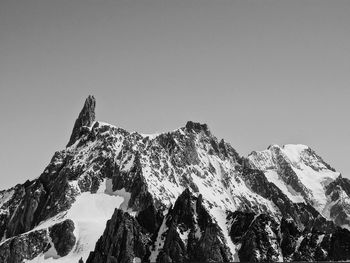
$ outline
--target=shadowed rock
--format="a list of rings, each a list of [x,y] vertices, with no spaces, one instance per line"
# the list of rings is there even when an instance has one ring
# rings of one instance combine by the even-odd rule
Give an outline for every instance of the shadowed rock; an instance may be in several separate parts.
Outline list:
[[[81,135],[81,131],[84,126],[91,127],[93,123],[95,120],[95,111],[96,101],[94,97],[94,96],[89,95],[85,102],[84,106],[75,122],[73,130],[69,141],[67,145],[67,147],[73,145],[80,136]]]
[[[135,218],[119,209],[116,209],[111,219],[108,220],[106,228],[103,234],[97,242],[95,247],[95,251],[91,252],[86,262],[89,263],[102,263],[100,262],[126,263],[133,262],[134,258],[139,258],[143,262],[145,262],[149,255],[148,249],[150,244],[150,240],[145,230],[140,226]]]
[[[75,244],[76,239],[73,233],[74,229],[74,225],[73,221],[68,219],[53,226],[47,229],[41,229],[28,232],[8,239],[2,243],[0,243],[0,263],[21,263],[27,260],[31,260],[40,255],[45,253],[53,246],[59,256],[65,256],[71,251]],[[52,241],[50,244],[50,237]]]
[[[76,241],[76,237],[74,236],[73,232],[75,228],[74,223],[72,220],[68,219],[64,221],[55,225],[50,228],[50,236],[54,245],[58,255],[61,256],[65,256],[71,251],[74,246]]]
[[[33,231],[26,234],[17,236],[13,238],[9,239],[4,242],[0,244],[0,262],[13,263],[20,263],[25,261],[23,260],[29,260],[33,259],[39,255],[39,254],[44,253],[49,250],[51,246],[47,237],[47,230],[41,229],[43,230]]]
[[[209,131],[207,124],[201,124],[196,122],[188,121],[186,124],[186,128],[188,131],[192,131],[196,133],[198,133],[202,131],[205,131],[203,132],[208,133]]]

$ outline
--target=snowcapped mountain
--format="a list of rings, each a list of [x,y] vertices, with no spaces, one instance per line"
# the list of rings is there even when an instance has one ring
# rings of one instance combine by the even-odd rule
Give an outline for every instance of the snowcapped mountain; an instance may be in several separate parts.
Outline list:
[[[302,202],[310,204],[323,216],[329,220],[335,221],[337,224],[348,228],[350,211],[347,203],[349,199],[349,190],[347,186],[349,184],[349,180],[342,178],[339,172],[337,172],[310,148],[304,145],[287,145],[280,147],[277,145],[273,145],[264,151],[251,153],[248,157],[248,162],[251,167],[263,171],[268,181],[273,183],[292,201],[298,203]]]
[[[271,146],[265,151],[251,153],[248,157],[241,157],[229,143],[216,138],[205,124],[189,122],[183,127],[171,132],[154,135],[145,135],[132,132],[95,120],[95,99],[89,95],[75,124],[66,149],[56,152],[42,174],[36,179],[0,192],[0,262],[89,262],[178,262],[281,261],[350,260],[350,234],[349,230],[350,200],[350,180],[342,177],[309,147],[301,145]]]

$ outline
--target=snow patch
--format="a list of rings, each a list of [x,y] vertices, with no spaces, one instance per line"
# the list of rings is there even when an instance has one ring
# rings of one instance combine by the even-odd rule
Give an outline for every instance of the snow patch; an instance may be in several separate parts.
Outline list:
[[[187,248],[188,239],[188,236],[190,232],[190,229],[187,229],[189,230],[182,232],[179,228],[175,229],[177,230],[177,232],[179,235],[181,239]]]
[[[56,259],[60,257],[58,254],[56,249],[49,234],[49,231],[47,231],[47,239],[49,240],[50,246],[51,246],[49,250],[44,253],[44,259],[46,259],[51,258]]]
[[[322,242],[325,235],[323,234],[318,236],[317,245],[318,245]]]
[[[136,212],[135,212],[130,209],[128,209],[128,204],[130,200],[131,196],[131,193],[126,191],[125,188],[123,188],[119,190],[113,191],[112,187],[113,187],[112,183],[112,179],[107,179],[106,182],[106,188],[104,192],[108,195],[114,196],[118,196],[123,198],[123,202],[120,204],[119,209],[121,209],[125,212],[127,212],[132,215],[135,216]]]
[[[301,158],[301,155],[304,150],[308,149],[308,146],[300,144],[288,144],[283,146],[283,151],[284,153],[292,163],[296,163],[300,162]]]
[[[198,240],[200,239],[202,234],[201,235],[201,230],[198,224],[198,219],[197,221],[198,216],[196,208],[196,203],[194,203],[193,202],[192,207],[194,211],[194,215],[195,229],[195,236]]]
[[[11,199],[14,193],[14,190],[8,190],[10,191],[6,191],[0,192],[0,208],[8,201]]]
[[[240,260],[239,259],[238,252],[241,246],[241,244],[234,244],[231,239],[229,235],[229,228],[227,224],[226,216],[226,212],[223,210],[219,208],[214,208],[210,210],[210,213],[213,217],[217,223],[220,228],[223,235],[225,239],[224,243],[226,243],[226,244],[229,249],[232,256],[234,262],[239,262]]]
[[[159,136],[161,133],[149,134],[139,133],[142,137],[146,138],[147,137],[151,140],[152,140]]]
[[[156,260],[159,254],[160,250],[164,247],[165,237],[165,233],[168,229],[167,225],[166,224],[166,217],[164,217],[162,224],[159,230],[155,244],[154,243],[155,247],[152,249],[151,247],[151,252],[150,259],[149,257],[150,262],[156,262]]]
[[[299,248],[301,243],[304,238],[304,236],[301,236],[297,239],[296,244],[295,251],[298,251]]]
[[[134,155],[129,155],[127,160],[125,160],[127,161],[123,163],[121,169],[123,171],[131,171],[129,170],[133,167],[134,163],[135,157]]]
[[[291,167],[297,175],[302,184],[311,191],[311,198],[313,201],[315,209],[319,212],[326,217],[327,215],[322,213],[327,204],[327,197],[325,193],[325,185],[334,180],[339,176],[339,173],[328,170],[322,170],[317,172],[310,167],[303,164],[301,164],[301,170],[294,167]],[[326,218],[330,219],[329,217]]]
[[[292,202],[296,203],[300,203],[305,202],[304,198],[289,185],[287,184],[280,178],[279,177],[278,173],[274,170],[267,170],[265,173],[265,175],[268,181],[275,184]]]
[[[100,186],[98,190],[95,194],[88,192],[81,193],[68,211],[60,214],[43,222],[31,231],[48,227],[66,219],[71,219],[74,223],[75,228],[73,233],[76,238],[76,245],[68,255],[60,258],[49,257],[50,255],[54,255],[54,251],[50,251],[49,254],[43,254],[28,262],[32,263],[43,262],[44,259],[46,263],[54,262],[59,263],[78,262],[81,257],[85,261],[89,255],[90,251],[94,250],[97,241],[103,233],[107,222],[112,216],[116,208],[119,208],[124,201],[124,197],[117,195],[110,195],[105,193],[107,184],[106,179]]]

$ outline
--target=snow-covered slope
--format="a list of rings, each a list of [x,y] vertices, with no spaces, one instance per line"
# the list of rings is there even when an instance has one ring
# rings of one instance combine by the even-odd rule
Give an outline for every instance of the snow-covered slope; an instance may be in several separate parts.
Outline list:
[[[43,261],[60,263],[71,262],[78,262],[80,258],[86,259],[91,251],[93,250],[98,239],[102,234],[106,226],[107,221],[112,217],[115,208],[120,208],[124,202],[128,201],[125,197],[109,190],[111,182],[109,178],[102,182],[96,193],[86,192],[79,194],[69,210],[65,212],[60,213],[54,217],[44,221],[31,231],[48,228],[56,223],[61,222],[67,219],[71,219],[75,224],[74,235],[76,239],[75,245],[67,256],[61,257],[56,253],[58,252],[53,253],[50,250],[43,253],[34,259],[26,262],[43,262]],[[76,187],[78,191],[80,189],[75,185],[74,187]],[[76,184],[73,180],[72,185]]]
[[[306,259],[298,254],[300,249],[315,252],[309,244],[295,246],[302,232],[307,233],[317,230],[320,235],[332,235],[336,230],[335,224],[325,219],[333,220],[338,225],[347,226],[350,188],[345,180],[340,180],[337,172],[306,146],[300,145],[272,146],[261,152],[254,152],[246,158],[240,157],[231,145],[216,138],[205,124],[190,122],[172,132],[149,135],[128,132],[111,124],[95,121],[95,102],[93,97],[89,97],[75,124],[71,137],[66,149],[55,153],[50,163],[38,178],[0,193],[0,262],[79,262],[102,262],[108,258],[117,262],[147,261],[180,262],[185,260],[202,261],[262,260],[277,261],[284,259]],[[332,247],[323,246],[325,253],[311,259],[334,259]],[[298,230],[281,237],[281,229],[286,227]],[[279,243],[280,238],[286,242]],[[329,239],[331,243],[338,240]]]
[[[266,150],[259,152],[253,152],[248,157],[249,163],[252,168],[263,170],[268,180],[273,183],[278,187],[294,202],[304,202],[309,203],[326,218],[331,219],[329,212],[330,206],[329,198],[326,193],[327,186],[341,175],[337,172],[326,163],[311,149],[304,145],[284,145],[282,148],[277,145],[272,145]]]

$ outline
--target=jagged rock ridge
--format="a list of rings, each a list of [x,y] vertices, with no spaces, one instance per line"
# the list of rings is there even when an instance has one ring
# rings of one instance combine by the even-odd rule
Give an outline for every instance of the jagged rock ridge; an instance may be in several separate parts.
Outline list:
[[[350,238],[348,229],[349,180],[343,178],[308,147],[299,145],[272,146],[266,151],[254,152],[246,158],[240,156],[229,143],[216,138],[205,124],[190,122],[175,131],[152,136],[133,133],[106,123],[95,121],[95,98],[89,96],[74,126],[72,134],[66,149],[55,153],[50,163],[38,178],[0,192],[0,262],[44,262],[54,257],[56,262],[141,262],[236,261],[347,260],[350,256],[347,250]]]

